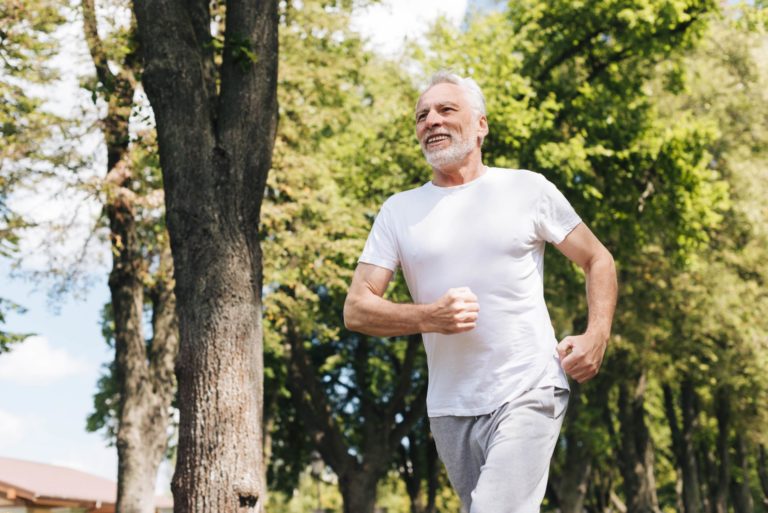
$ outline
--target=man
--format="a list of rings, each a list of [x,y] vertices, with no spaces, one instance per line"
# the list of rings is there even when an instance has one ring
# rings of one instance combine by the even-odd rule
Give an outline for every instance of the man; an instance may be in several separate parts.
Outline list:
[[[424,154],[433,171],[432,180],[421,187],[393,195],[384,204],[375,221],[351,283],[343,314],[347,328],[376,336],[396,336],[422,332],[428,361],[429,379],[427,409],[438,452],[467,513],[537,513],[545,493],[550,461],[568,401],[568,383],[565,373],[581,383],[597,374],[606,348],[616,301],[616,275],[612,256],[583,223],[560,192],[541,175],[527,171],[488,168],[482,164],[481,144],[488,131],[484,98],[475,81],[439,71],[419,99],[416,109],[416,134]],[[586,272],[589,314],[586,333],[557,342],[543,298],[543,254],[546,240]],[[401,266],[414,304],[395,304],[382,297],[397,267]]]

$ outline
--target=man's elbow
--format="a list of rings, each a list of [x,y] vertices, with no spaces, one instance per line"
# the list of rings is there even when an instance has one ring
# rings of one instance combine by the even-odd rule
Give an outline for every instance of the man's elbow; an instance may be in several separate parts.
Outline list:
[[[355,300],[348,295],[345,301],[343,309],[343,319],[344,325],[347,330],[354,331],[358,331],[360,327],[360,323],[359,323]]]
[[[606,271],[615,272],[615,264],[613,256],[605,246],[600,245],[600,248],[594,251],[589,257],[581,266],[585,273],[588,274],[592,271],[595,270],[602,272]]]
[[[603,246],[601,253],[601,258],[605,261],[605,265],[611,268],[615,268],[615,262],[613,256],[609,250]]]

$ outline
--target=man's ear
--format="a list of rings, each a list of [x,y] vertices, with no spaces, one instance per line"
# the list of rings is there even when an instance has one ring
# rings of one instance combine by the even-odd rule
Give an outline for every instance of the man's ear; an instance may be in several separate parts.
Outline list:
[[[483,137],[487,136],[489,132],[488,121],[487,123],[487,118],[485,115],[481,115],[478,120],[479,126],[479,134]]]

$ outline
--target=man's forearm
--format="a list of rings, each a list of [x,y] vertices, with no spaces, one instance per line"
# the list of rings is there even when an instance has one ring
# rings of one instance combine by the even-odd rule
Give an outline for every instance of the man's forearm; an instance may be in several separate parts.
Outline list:
[[[431,305],[404,303],[396,303],[374,295],[361,299],[347,299],[344,308],[344,318],[345,326],[350,330],[374,336],[388,337],[415,334],[426,331],[425,322],[430,312]]]
[[[598,255],[586,270],[588,313],[588,322],[587,333],[597,335],[603,342],[607,342],[610,332],[617,299],[617,280],[614,260],[607,250]]]
[[[345,325],[348,329],[375,336],[385,337],[434,332],[446,334],[458,333],[475,329],[479,308],[477,298],[468,287],[451,288],[435,302],[428,304],[405,304],[395,303],[382,298],[379,294],[372,293],[361,287],[352,287],[362,292],[350,292],[345,303],[344,310]]]

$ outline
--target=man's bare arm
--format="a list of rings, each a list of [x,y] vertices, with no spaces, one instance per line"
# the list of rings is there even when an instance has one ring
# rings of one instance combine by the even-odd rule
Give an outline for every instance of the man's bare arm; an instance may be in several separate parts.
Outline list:
[[[583,269],[586,275],[588,312],[588,326],[586,332],[582,335],[567,337],[557,345],[564,371],[580,383],[593,378],[599,371],[607,345],[617,298],[617,281],[614,261],[611,254],[583,222],[575,228],[557,247],[564,255]]]
[[[393,275],[392,271],[372,264],[360,263],[355,271],[344,306],[344,322],[348,329],[370,335],[387,337],[429,332],[450,333],[457,333],[474,329],[479,310],[476,296],[466,287],[451,289],[435,302],[430,304],[405,304],[392,302],[382,297]]]

